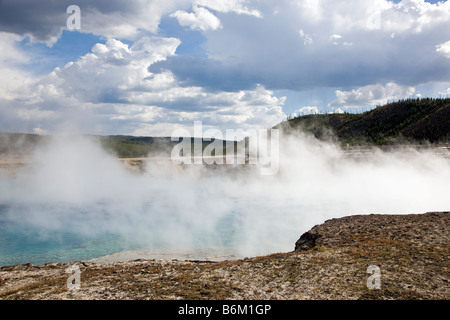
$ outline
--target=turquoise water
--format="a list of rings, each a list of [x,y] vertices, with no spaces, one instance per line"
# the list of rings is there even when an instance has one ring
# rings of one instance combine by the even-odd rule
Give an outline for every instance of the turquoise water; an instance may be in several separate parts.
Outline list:
[[[143,249],[162,249],[168,246],[193,246],[201,248],[203,246],[220,246],[229,248],[237,245],[238,219],[236,215],[232,213],[217,220],[213,228],[208,230],[200,228],[187,231],[192,237],[183,241],[183,237],[175,238],[173,242],[169,241],[168,234],[180,232],[180,225],[173,224],[169,225],[168,220],[163,218],[155,219],[154,223],[141,224],[135,221],[128,221],[130,227],[136,227],[137,232],[124,231],[117,228],[118,222],[116,217],[111,217],[111,213],[104,208],[100,210],[91,207],[84,210],[78,207],[56,206],[27,207],[22,205],[0,205],[0,267],[5,266],[30,263],[36,265],[55,262],[64,263],[75,261],[84,261],[123,251]],[[44,218],[38,223],[30,218],[30,212],[36,212],[37,217],[43,214]],[[48,220],[52,215],[48,212],[64,212],[61,218]],[[94,210],[95,214],[90,216],[88,210]],[[102,213],[100,217],[98,211]]]
[[[12,265],[30,263],[38,265],[55,262],[65,262],[86,260],[117,251],[128,249],[129,246],[123,246],[124,241],[119,234],[106,233],[98,234],[91,236],[84,234],[80,234],[77,229],[71,232],[65,228],[61,228],[48,229],[42,226],[37,226],[32,223],[24,221],[16,221],[12,219],[8,219],[5,215],[18,214],[24,209],[20,207],[10,206],[0,206],[0,266]],[[94,221],[89,221],[85,220],[86,224]]]
[[[47,233],[44,237],[40,231],[35,228],[6,224],[0,228],[0,240],[2,244],[0,251],[0,266],[14,265],[19,264],[31,263],[35,265],[41,265],[47,263],[57,262],[66,263],[66,262],[87,260],[112,253],[116,251],[125,250],[129,248],[121,245],[122,241],[119,235],[105,235],[87,239],[76,234],[64,232],[57,232]]]

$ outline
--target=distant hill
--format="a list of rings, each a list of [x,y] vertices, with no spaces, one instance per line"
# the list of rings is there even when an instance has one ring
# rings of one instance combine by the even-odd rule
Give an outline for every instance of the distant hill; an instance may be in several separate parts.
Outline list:
[[[4,133],[0,133],[0,157],[5,156],[22,157],[26,157],[30,155],[35,149],[38,145],[42,145],[47,139],[46,137],[32,134],[5,133]]]
[[[120,158],[137,158],[146,157],[150,153],[155,152],[162,153],[170,157],[170,150],[175,142],[172,142],[170,137],[146,137],[124,136],[101,136],[103,137],[98,137],[104,149],[116,155]]]
[[[382,106],[361,114],[324,114],[301,116],[282,123],[274,127],[281,129],[286,135],[301,131],[310,133],[319,139],[333,140],[344,145],[383,145],[407,143],[421,143],[446,144],[450,143],[450,99],[434,99],[429,98],[404,100]],[[179,141],[173,142],[170,137],[103,136],[88,136],[98,140],[104,149],[121,158],[134,158],[145,157],[150,153],[170,155],[172,149]],[[50,137],[30,134],[0,133],[0,158],[9,156],[20,157],[28,157],[37,146],[47,143]],[[203,149],[211,142],[203,141]]]
[[[373,145],[382,145],[404,143],[423,143],[427,142],[435,144],[450,142],[450,99],[437,99],[427,98],[425,99],[413,99],[403,100],[378,107],[370,111],[360,114],[324,114],[301,116],[282,123],[274,127],[280,129],[286,134],[302,131],[310,133],[319,139],[330,139],[338,141],[343,144],[358,145],[368,144]]]
[[[114,136],[105,136],[85,135],[86,138],[90,138],[97,142],[108,152],[120,158],[141,158],[146,157],[150,154],[166,157],[170,157],[173,147],[178,144],[181,140],[172,141],[170,137],[147,137],[125,136],[118,135]],[[42,146],[50,142],[51,136],[43,136],[32,134],[10,133],[0,133],[0,158],[5,157],[10,157],[25,158],[30,156],[37,147]],[[199,139],[191,138],[192,147],[190,152],[194,152],[194,142],[198,143]],[[208,140],[202,141],[202,150],[212,142]],[[226,141],[222,141],[224,149],[225,154]]]
[[[86,135],[86,137],[98,142],[107,151],[121,158],[132,158],[145,157],[151,152],[163,152],[167,153],[173,143],[170,138],[148,137],[120,136],[96,136]],[[51,136],[43,136],[32,134],[8,133],[0,133],[0,157],[27,157],[31,155],[36,148],[50,142]]]

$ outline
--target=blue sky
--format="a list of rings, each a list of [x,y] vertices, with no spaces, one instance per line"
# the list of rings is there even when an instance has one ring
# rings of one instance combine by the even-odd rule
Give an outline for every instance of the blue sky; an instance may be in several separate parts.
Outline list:
[[[448,1],[400,0],[320,0],[270,1],[236,0],[181,0],[159,1],[149,0],[115,1],[40,1],[35,3],[19,0],[14,2],[0,2],[0,42],[3,49],[0,55],[0,131],[17,132],[52,133],[67,130],[95,134],[170,135],[177,128],[191,128],[195,121],[202,121],[205,128],[228,129],[243,129],[268,128],[286,119],[289,115],[316,112],[361,112],[390,101],[408,98],[450,96],[450,5]],[[67,30],[67,7],[73,4],[80,6],[80,30]]]
[[[56,42],[50,47],[43,42],[39,42],[31,43],[29,37],[25,37],[20,43],[21,50],[22,50],[34,58],[26,65],[33,70],[33,73],[40,75],[49,73],[57,67],[64,67],[65,64],[72,61],[76,61],[79,57],[89,53],[93,46],[98,43],[105,43],[104,39],[99,36],[88,33],[83,33],[76,31],[72,31],[64,30]]]

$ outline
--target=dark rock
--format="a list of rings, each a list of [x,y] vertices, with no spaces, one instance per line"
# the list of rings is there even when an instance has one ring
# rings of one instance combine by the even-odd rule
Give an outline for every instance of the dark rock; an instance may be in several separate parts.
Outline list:
[[[317,242],[317,241],[320,237],[321,236],[317,233],[316,233],[314,229],[311,230],[303,234],[297,242],[296,241],[295,248],[295,252],[306,251],[312,249],[316,246]]]

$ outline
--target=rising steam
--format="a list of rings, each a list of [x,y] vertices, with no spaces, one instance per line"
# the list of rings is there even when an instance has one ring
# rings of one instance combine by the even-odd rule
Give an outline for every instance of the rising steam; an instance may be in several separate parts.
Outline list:
[[[0,204],[4,207],[2,220],[39,229],[41,238],[53,232],[67,232],[89,239],[107,234],[120,235],[122,241],[130,243],[129,247],[151,248],[162,247],[187,248],[229,247],[242,256],[252,256],[278,252],[292,251],[299,236],[315,225],[328,219],[357,214],[384,213],[419,213],[450,210],[450,160],[431,152],[419,152],[412,149],[388,153],[377,150],[366,152],[359,157],[356,151],[349,158],[341,149],[330,143],[320,142],[307,135],[281,137],[279,173],[275,176],[261,176],[256,166],[220,166],[216,169],[195,165],[184,168],[167,161],[147,161],[145,174],[138,174],[128,169],[112,155],[108,154],[94,140],[81,137],[55,137],[51,143],[37,150],[34,154],[30,164],[13,175],[0,171]]]

